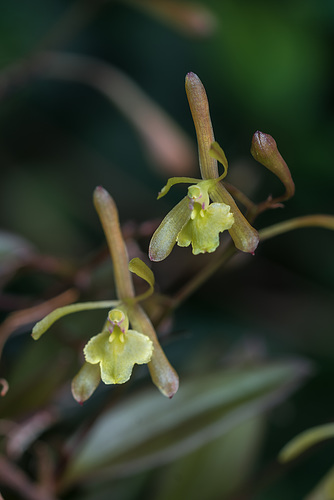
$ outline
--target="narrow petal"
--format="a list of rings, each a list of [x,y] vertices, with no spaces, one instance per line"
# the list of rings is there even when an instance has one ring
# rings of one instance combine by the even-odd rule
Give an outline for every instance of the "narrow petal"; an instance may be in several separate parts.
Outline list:
[[[155,279],[152,270],[140,259],[136,257],[132,259],[129,263],[129,269],[130,271],[146,281],[149,285],[150,288],[142,294],[136,297],[136,301],[140,300],[144,300],[152,294],[154,290]]]
[[[52,324],[63,316],[77,312],[96,309],[103,308],[110,308],[120,303],[120,301],[97,301],[95,302],[90,302],[73,304],[66,306],[58,308],[53,311],[45,317],[35,325],[32,331],[32,336],[34,340],[38,340],[52,325]]]
[[[225,153],[219,144],[216,141],[212,143],[210,147],[209,154],[223,165],[224,169],[224,173],[219,177],[223,178],[226,176],[228,168],[228,162]]]
[[[150,260],[157,262],[165,259],[171,252],[176,242],[177,235],[178,235],[182,228],[187,222],[190,219],[191,211],[189,207],[189,201],[188,197],[185,197],[167,214],[153,235],[149,247],[149,256]]]
[[[168,179],[167,183],[161,190],[158,195],[157,199],[159,199],[166,195],[169,191],[171,187],[177,184],[184,183],[195,184],[201,181],[201,179],[192,178],[186,177],[173,177]]]

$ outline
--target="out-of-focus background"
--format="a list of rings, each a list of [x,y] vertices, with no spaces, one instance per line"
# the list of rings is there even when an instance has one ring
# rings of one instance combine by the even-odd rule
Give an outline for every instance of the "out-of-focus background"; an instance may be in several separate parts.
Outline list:
[[[164,0],[113,1],[17,0],[0,6],[0,137],[1,315],[4,320],[9,313],[35,305],[73,286],[73,269],[84,269],[74,277],[84,299],[112,297],[111,270],[107,261],[97,267],[105,240],[92,204],[94,186],[102,185],[114,196],[132,256],[145,257],[150,234],[164,215],[183,195],[182,188],[174,188],[163,200],[155,198],[168,177],[179,175],[198,177],[195,133],[184,89],[184,77],[190,70],[199,75],[207,91],[215,135],[229,159],[229,180],[258,202],[283,189],[275,177],[254,161],[249,152],[253,132],[260,130],[272,135],[291,170],[297,192],[284,208],[262,214],[256,222],[258,229],[289,218],[314,213],[334,213],[333,193],[334,115],[333,85],[334,7],[330,0],[249,1],[243,0],[172,1]],[[334,233],[320,229],[301,229],[262,243],[254,256],[238,256],[223,274],[219,272],[179,309],[165,329],[165,347],[178,372],[190,376],[204,374],[212,362],[225,366],[302,356],[314,363],[314,372],[300,390],[270,414],[258,432],[259,438],[247,447],[248,460],[235,464],[236,477],[222,475],[230,460],[223,456],[224,443],[186,463],[171,462],[163,468],[150,468],[126,481],[119,479],[105,483],[98,496],[91,497],[89,488],[71,498],[225,498],[288,499],[304,498],[333,464],[334,447],[329,443],[290,468],[281,468],[275,461],[280,448],[297,433],[309,427],[330,421],[334,414],[332,406],[333,365]],[[43,348],[32,347],[28,329],[21,326],[6,343],[1,377],[9,378],[12,391],[0,402],[5,419],[24,417],[44,406],[53,392],[33,381],[15,395],[15,383],[23,384],[25,370],[37,364],[53,346],[59,357],[49,361],[57,372],[66,327],[43,341]],[[207,256],[195,258],[186,250],[175,249],[165,263],[153,265],[159,292],[172,293],[207,260]],[[93,313],[92,319],[69,319],[67,325],[74,339],[67,348],[68,377],[75,375],[73,345],[95,333],[96,318],[101,325],[102,315]],[[254,432],[243,428],[232,443],[249,442]],[[52,382],[56,397],[65,381],[54,375]],[[21,467],[33,476],[30,457],[23,456]],[[72,421],[54,432],[69,438]],[[210,459],[222,466],[213,474]],[[211,492],[205,489],[208,483],[216,485]],[[95,413],[89,405],[89,418]],[[20,498],[9,492],[8,498]]]

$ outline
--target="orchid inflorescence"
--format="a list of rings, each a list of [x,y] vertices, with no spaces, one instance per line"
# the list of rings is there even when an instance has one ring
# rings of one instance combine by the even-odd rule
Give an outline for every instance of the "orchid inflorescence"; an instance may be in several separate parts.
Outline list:
[[[190,184],[186,195],[165,217],[153,235],[149,247],[149,258],[153,261],[161,261],[170,254],[175,244],[185,248],[191,245],[193,254],[215,252],[219,245],[220,232],[228,231],[237,250],[253,254],[261,238],[265,239],[285,231],[308,225],[320,226],[334,229],[334,218],[330,216],[310,216],[278,224],[259,232],[251,225],[256,217],[265,210],[282,206],[282,202],[293,196],[295,188],[289,169],[279,152],[275,141],[270,135],[257,131],[252,140],[251,153],[255,159],[278,177],[285,187],[285,192],[277,198],[270,197],[259,205],[254,203],[238,190],[224,181],[228,171],[228,164],[224,151],[215,140],[210,117],[208,101],[204,87],[197,75],[190,73],[186,77],[186,91],[196,130],[201,178],[176,177],[170,178],[158,195],[158,199],[166,195],[172,186],[183,183]],[[140,303],[154,292],[154,275],[147,265],[137,257],[128,262],[126,247],[121,233],[116,205],[110,195],[101,186],[94,191],[94,203],[104,230],[113,262],[117,300],[72,304],[55,310],[35,325],[32,335],[36,340],[57,320],[67,314],[85,310],[104,308],[109,309],[103,329],[88,341],[83,350],[85,362],[72,382],[72,394],[81,403],[91,396],[101,380],[106,384],[121,384],[129,380],[134,364],[147,364],[154,383],[165,396],[172,397],[178,389],[178,376],[163,352],[152,323]],[[149,289],[139,296],[135,295],[131,272],[148,282]],[[242,214],[233,197],[245,206],[246,212]],[[219,175],[217,161],[223,166],[223,173]],[[204,276],[208,277],[215,266]],[[202,280],[195,281],[197,286]]]

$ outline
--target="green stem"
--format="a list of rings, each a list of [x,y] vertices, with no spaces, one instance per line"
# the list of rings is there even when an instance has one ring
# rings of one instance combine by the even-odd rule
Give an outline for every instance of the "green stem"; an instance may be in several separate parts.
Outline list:
[[[289,231],[304,227],[320,227],[328,229],[334,230],[334,216],[321,214],[317,214],[315,215],[311,215],[299,217],[286,221],[272,225],[259,231],[260,241],[266,240]]]
[[[237,250],[231,241],[224,252],[218,255],[219,258],[213,259],[179,290],[168,302],[168,304],[159,317],[155,318],[154,324],[157,326],[185,301],[223,265],[227,263],[237,252]]]
[[[170,303],[156,323],[160,324],[171,312],[177,308],[190,296],[209,278],[223,265],[225,264],[236,254],[237,250],[231,242],[223,253],[211,261],[203,268],[175,294]],[[263,241],[292,230],[304,227],[320,227],[334,230],[334,216],[328,215],[310,215],[292,219],[287,221],[270,226],[259,231],[260,241]]]
[[[182,303],[191,295],[205,282],[223,265],[226,263],[236,254],[237,250],[231,242],[222,254],[219,255],[217,259],[213,259],[203,268],[189,281],[178,291],[174,297],[174,308],[178,307]]]

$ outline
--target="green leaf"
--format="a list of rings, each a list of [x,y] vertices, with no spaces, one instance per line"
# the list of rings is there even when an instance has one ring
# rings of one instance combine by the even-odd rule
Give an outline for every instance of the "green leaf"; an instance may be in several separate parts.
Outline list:
[[[178,392],[172,400],[165,400],[152,390],[134,395],[108,411],[96,421],[69,463],[64,479],[66,484],[86,478],[91,474],[103,472],[109,475],[128,474],[172,461],[193,451],[225,434],[239,424],[263,412],[281,401],[310,373],[310,366],[306,361],[295,360],[239,370],[221,371],[196,377],[183,381]]]
[[[334,467],[332,467],[326,475],[322,479],[316,487],[304,500],[334,500]]]
[[[263,438],[265,420],[263,416],[257,416],[243,422],[221,436],[198,449],[186,456],[179,459],[164,467],[159,476],[159,488],[155,493],[155,500],[183,500],[187,498],[192,500],[213,499],[223,500],[230,497],[232,493],[244,484],[253,470]],[[177,477],[178,481],[173,480]]]
[[[292,460],[298,456],[310,447],[324,440],[334,437],[334,423],[318,426],[307,430],[298,435],[287,444],[281,451],[279,455],[279,460],[282,462],[286,462]]]

